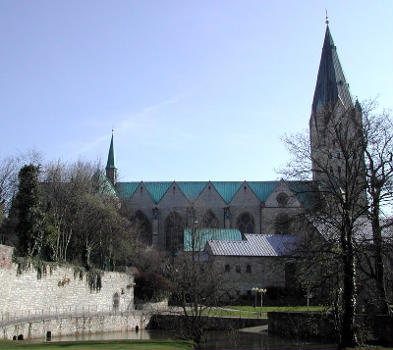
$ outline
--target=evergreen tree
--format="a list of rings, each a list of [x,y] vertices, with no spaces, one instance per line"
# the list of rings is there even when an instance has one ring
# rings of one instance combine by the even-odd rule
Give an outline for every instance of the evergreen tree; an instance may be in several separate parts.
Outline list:
[[[40,206],[40,198],[38,178],[39,171],[39,167],[30,164],[23,167],[21,169],[18,176],[19,182],[18,191],[15,200],[18,222],[16,226],[16,230],[18,237],[18,250],[20,255],[26,255],[31,256],[41,254],[42,249],[44,246],[44,215]]]

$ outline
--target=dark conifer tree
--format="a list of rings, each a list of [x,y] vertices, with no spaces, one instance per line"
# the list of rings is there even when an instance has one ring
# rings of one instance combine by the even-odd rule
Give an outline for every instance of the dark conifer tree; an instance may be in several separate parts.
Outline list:
[[[20,255],[31,256],[36,254],[40,254],[43,243],[42,238],[44,235],[44,216],[40,206],[40,199],[38,177],[39,171],[39,167],[30,164],[22,167],[18,175],[19,181],[18,191],[15,200],[18,221],[16,227],[16,232],[18,236],[18,251]]]

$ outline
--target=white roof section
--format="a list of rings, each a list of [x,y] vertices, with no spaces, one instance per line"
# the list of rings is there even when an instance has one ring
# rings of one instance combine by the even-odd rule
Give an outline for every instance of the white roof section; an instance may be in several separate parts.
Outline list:
[[[208,240],[207,245],[210,249],[211,254],[217,256],[250,256],[261,257],[268,256],[266,257],[289,255],[295,245],[296,239],[293,235],[283,235],[275,234],[271,235],[263,234],[245,234],[245,240],[239,241]]]

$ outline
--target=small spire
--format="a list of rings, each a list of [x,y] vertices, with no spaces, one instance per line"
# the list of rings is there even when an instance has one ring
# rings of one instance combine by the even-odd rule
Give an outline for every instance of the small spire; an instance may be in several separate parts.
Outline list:
[[[328,13],[326,8],[325,11],[325,22],[327,26],[329,24]]]
[[[358,99],[358,97],[356,97],[355,108],[360,112],[362,112],[362,108],[360,103]]]
[[[115,163],[114,147],[113,142],[113,134],[114,130],[112,128],[112,134],[109,151],[108,154],[108,158],[106,168],[112,169],[116,168]]]

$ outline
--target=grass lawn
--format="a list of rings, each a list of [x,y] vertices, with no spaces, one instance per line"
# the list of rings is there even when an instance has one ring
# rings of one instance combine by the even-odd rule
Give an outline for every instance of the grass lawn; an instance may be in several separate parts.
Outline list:
[[[222,308],[216,308],[207,310],[202,314],[209,316],[237,317],[246,318],[256,318],[261,317],[260,311],[260,307],[255,308],[252,306],[235,306],[229,305]],[[267,312],[275,312],[283,311],[281,312],[290,311],[325,311],[327,307],[321,306],[310,306],[308,309],[307,306],[267,306],[263,308],[262,318],[267,318]]]
[[[193,343],[189,341],[175,340],[109,340],[107,341],[84,341],[62,342],[31,343],[27,343],[19,341],[5,342],[0,341],[0,349],[43,349],[48,350],[67,349],[74,350],[97,349],[103,349],[110,350],[114,349],[135,350],[189,350],[193,349]]]
[[[276,312],[297,311],[324,311],[328,309],[324,306],[310,306],[308,309],[307,306],[264,306],[263,308],[263,312]],[[225,308],[230,309],[234,309],[242,311],[253,312],[260,312],[260,307],[254,308],[256,307],[250,306],[225,306]]]
[[[228,317],[232,317],[251,318],[257,318],[259,314],[254,312],[253,310],[252,312],[237,310],[224,310],[217,308],[212,308],[214,309],[204,310],[203,315],[207,316]]]

